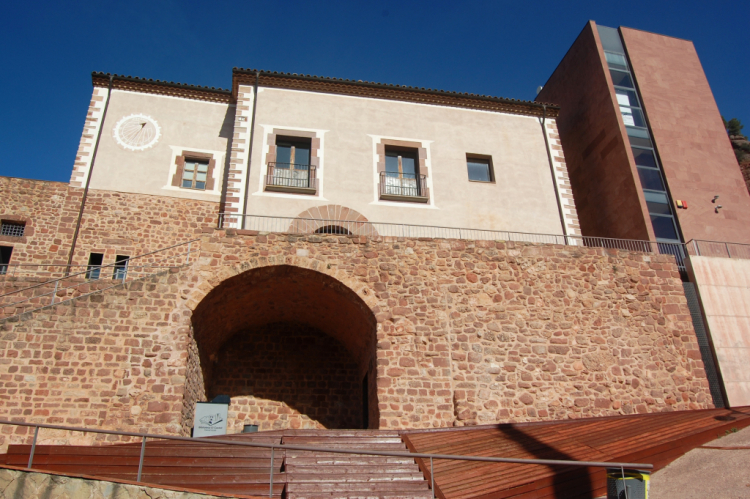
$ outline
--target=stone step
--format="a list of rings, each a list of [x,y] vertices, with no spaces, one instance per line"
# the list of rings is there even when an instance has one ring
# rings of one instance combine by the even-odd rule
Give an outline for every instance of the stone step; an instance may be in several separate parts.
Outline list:
[[[402,493],[395,491],[384,492],[380,493],[373,491],[353,491],[331,492],[309,491],[311,492],[287,492],[285,497],[288,499],[432,499],[433,497],[431,490],[421,491],[406,491]]]
[[[284,437],[282,443],[292,445],[307,445],[338,444],[359,445],[382,444],[393,444],[404,445],[400,437],[397,436],[393,437],[334,437],[314,436],[293,436],[291,437]]]
[[[417,465],[413,463],[411,465],[397,464],[390,465],[376,464],[364,464],[348,465],[344,464],[330,465],[306,465],[300,466],[287,463],[284,469],[286,473],[303,474],[308,474],[312,473],[329,475],[336,474],[398,474],[409,473],[414,474],[419,473],[419,469]]]
[[[287,482],[286,487],[287,494],[314,493],[339,493],[355,491],[360,492],[365,491],[377,494],[382,494],[398,492],[403,494],[409,492],[416,492],[429,490],[428,484],[423,481],[401,481],[397,482],[370,482],[348,483],[338,483],[326,482],[312,483],[308,482],[302,483]]]
[[[384,483],[399,482],[416,482],[425,483],[422,473],[415,472],[411,472],[392,474],[370,473],[319,473],[312,469],[305,473],[286,473],[287,483],[325,483],[333,485],[354,482],[363,483],[386,482]]]
[[[292,455],[287,454],[286,461],[287,465],[307,466],[324,465],[334,466],[335,465],[370,465],[415,464],[414,458],[402,457],[370,456],[365,456],[342,454],[333,454],[329,457],[320,456]]]

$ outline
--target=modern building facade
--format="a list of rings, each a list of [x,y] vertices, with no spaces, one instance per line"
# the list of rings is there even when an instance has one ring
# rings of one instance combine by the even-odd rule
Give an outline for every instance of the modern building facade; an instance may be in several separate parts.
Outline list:
[[[683,277],[688,295],[696,294],[692,313],[705,316],[696,323],[705,322],[708,330],[703,352],[708,365],[714,356],[718,363],[716,386],[724,386],[729,404],[750,404],[750,371],[742,367],[750,357],[750,318],[742,303],[747,301],[747,287],[736,280],[746,281],[745,259],[750,255],[750,199],[719,112],[696,51],[691,41],[621,27],[617,29],[602,26],[590,21],[537,96],[538,100],[558,103],[562,108],[558,121],[582,229],[584,235],[653,241],[661,253],[671,253],[687,264]],[[720,295],[710,286],[727,284]],[[727,273],[727,264],[735,270]]]

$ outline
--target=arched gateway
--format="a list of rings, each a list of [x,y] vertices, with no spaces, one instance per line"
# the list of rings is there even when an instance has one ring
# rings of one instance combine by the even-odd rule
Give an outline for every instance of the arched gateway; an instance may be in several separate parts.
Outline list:
[[[377,401],[375,349],[376,341],[376,320],[371,310],[350,288],[332,277],[316,271],[289,265],[278,265],[253,269],[227,279],[215,287],[195,308],[192,318],[193,331],[198,351],[203,382],[202,390],[209,399],[219,394],[231,396],[229,426],[238,429],[244,424],[258,424],[261,430],[292,428],[377,428],[379,419]]]

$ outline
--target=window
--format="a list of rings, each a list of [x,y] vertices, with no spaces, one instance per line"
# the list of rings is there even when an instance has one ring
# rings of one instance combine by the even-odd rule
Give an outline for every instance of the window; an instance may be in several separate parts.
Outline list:
[[[97,253],[90,253],[90,255],[87,270],[85,275],[86,279],[92,280],[96,280],[100,278],[101,267],[103,260],[103,254]]]
[[[423,186],[420,180],[418,165],[418,155],[416,150],[410,149],[404,149],[386,148],[384,180],[385,194],[406,197],[422,197]]]
[[[183,155],[177,156],[175,160],[176,170],[172,180],[171,185],[182,189],[189,189],[203,191],[213,191],[215,183],[213,177],[216,162],[211,154],[183,151]]]
[[[198,160],[192,160],[186,159],[184,165],[181,188],[186,188],[202,190],[206,189],[208,170],[208,161]]]
[[[0,246],[0,275],[3,275],[7,273],[9,263],[12,255],[13,247]]]
[[[24,235],[25,227],[25,222],[17,222],[2,220],[0,223],[0,235],[5,236],[17,237],[21,237]]]
[[[129,256],[123,255],[117,255],[115,261],[113,276],[113,279],[120,280],[125,280],[125,276],[126,278]]]
[[[468,176],[470,181],[479,182],[494,182],[494,173],[491,158],[490,156],[484,156],[467,154],[467,162]]]
[[[311,139],[302,137],[276,136],[275,160],[268,162],[268,172],[266,180],[266,189],[301,193],[314,194],[316,189],[315,167],[311,163]]]

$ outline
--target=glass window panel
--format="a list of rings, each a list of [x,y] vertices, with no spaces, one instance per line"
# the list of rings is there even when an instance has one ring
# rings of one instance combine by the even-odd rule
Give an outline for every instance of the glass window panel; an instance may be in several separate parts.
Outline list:
[[[387,153],[386,158],[386,173],[397,174],[399,173],[398,164],[398,155],[394,153]]]
[[[599,25],[597,25],[597,28],[602,46],[604,50],[619,53],[624,53],[624,49],[621,42],[620,35],[617,29]]]
[[[196,180],[199,181],[205,182],[207,174],[204,172],[198,172],[196,175]]]
[[[638,167],[638,171],[642,187],[644,189],[664,191],[664,187],[658,170]]]
[[[623,106],[640,107],[638,101],[635,91],[626,89],[616,88],[615,91],[617,100],[619,105]]]
[[[641,111],[638,109],[622,106],[620,106],[620,110],[623,118],[624,123],[626,126],[630,126],[645,127],[645,123]]]
[[[669,202],[667,197],[665,193],[653,192],[644,192],[644,195],[647,202],[659,203],[664,204],[668,204]]]
[[[649,149],[631,148],[634,156],[636,165],[648,167],[653,168],[657,168],[655,157],[653,151]]]
[[[183,180],[182,185],[183,188],[191,188],[192,186],[192,181],[190,180]]]
[[[402,172],[406,177],[411,178],[415,178],[416,172],[416,163],[415,158],[406,156],[402,156]]]
[[[652,225],[655,234],[657,238],[661,239],[678,240],[678,238],[672,217],[660,216],[655,216],[651,216]]]
[[[610,72],[614,85],[623,87],[634,88],[631,77],[628,73],[620,71],[614,70],[610,70]]]
[[[652,202],[647,202],[648,209],[650,214],[654,214],[671,215],[671,210],[669,204],[664,204]]]
[[[205,189],[205,182],[196,181],[196,188],[199,189]]]
[[[204,164],[198,164],[198,172],[204,173],[208,171],[208,164],[202,163]]]
[[[310,151],[309,147],[305,146],[295,146],[295,156],[294,163],[298,165],[309,165],[310,161]]]
[[[467,162],[469,179],[473,181],[480,181],[487,182],[491,181],[489,169],[489,161],[480,161],[475,160]]]
[[[606,59],[610,68],[627,70],[627,62],[624,55],[609,52],[605,52]]]
[[[292,149],[291,145],[277,144],[276,159],[277,163],[283,163],[289,164],[291,161],[291,153]],[[277,164],[277,168],[279,165]]]
[[[183,179],[190,180],[194,179],[193,178],[194,172],[186,169],[183,174]]]
[[[627,132],[632,146],[652,147],[652,143],[648,131],[643,129],[639,129],[627,127]]]

